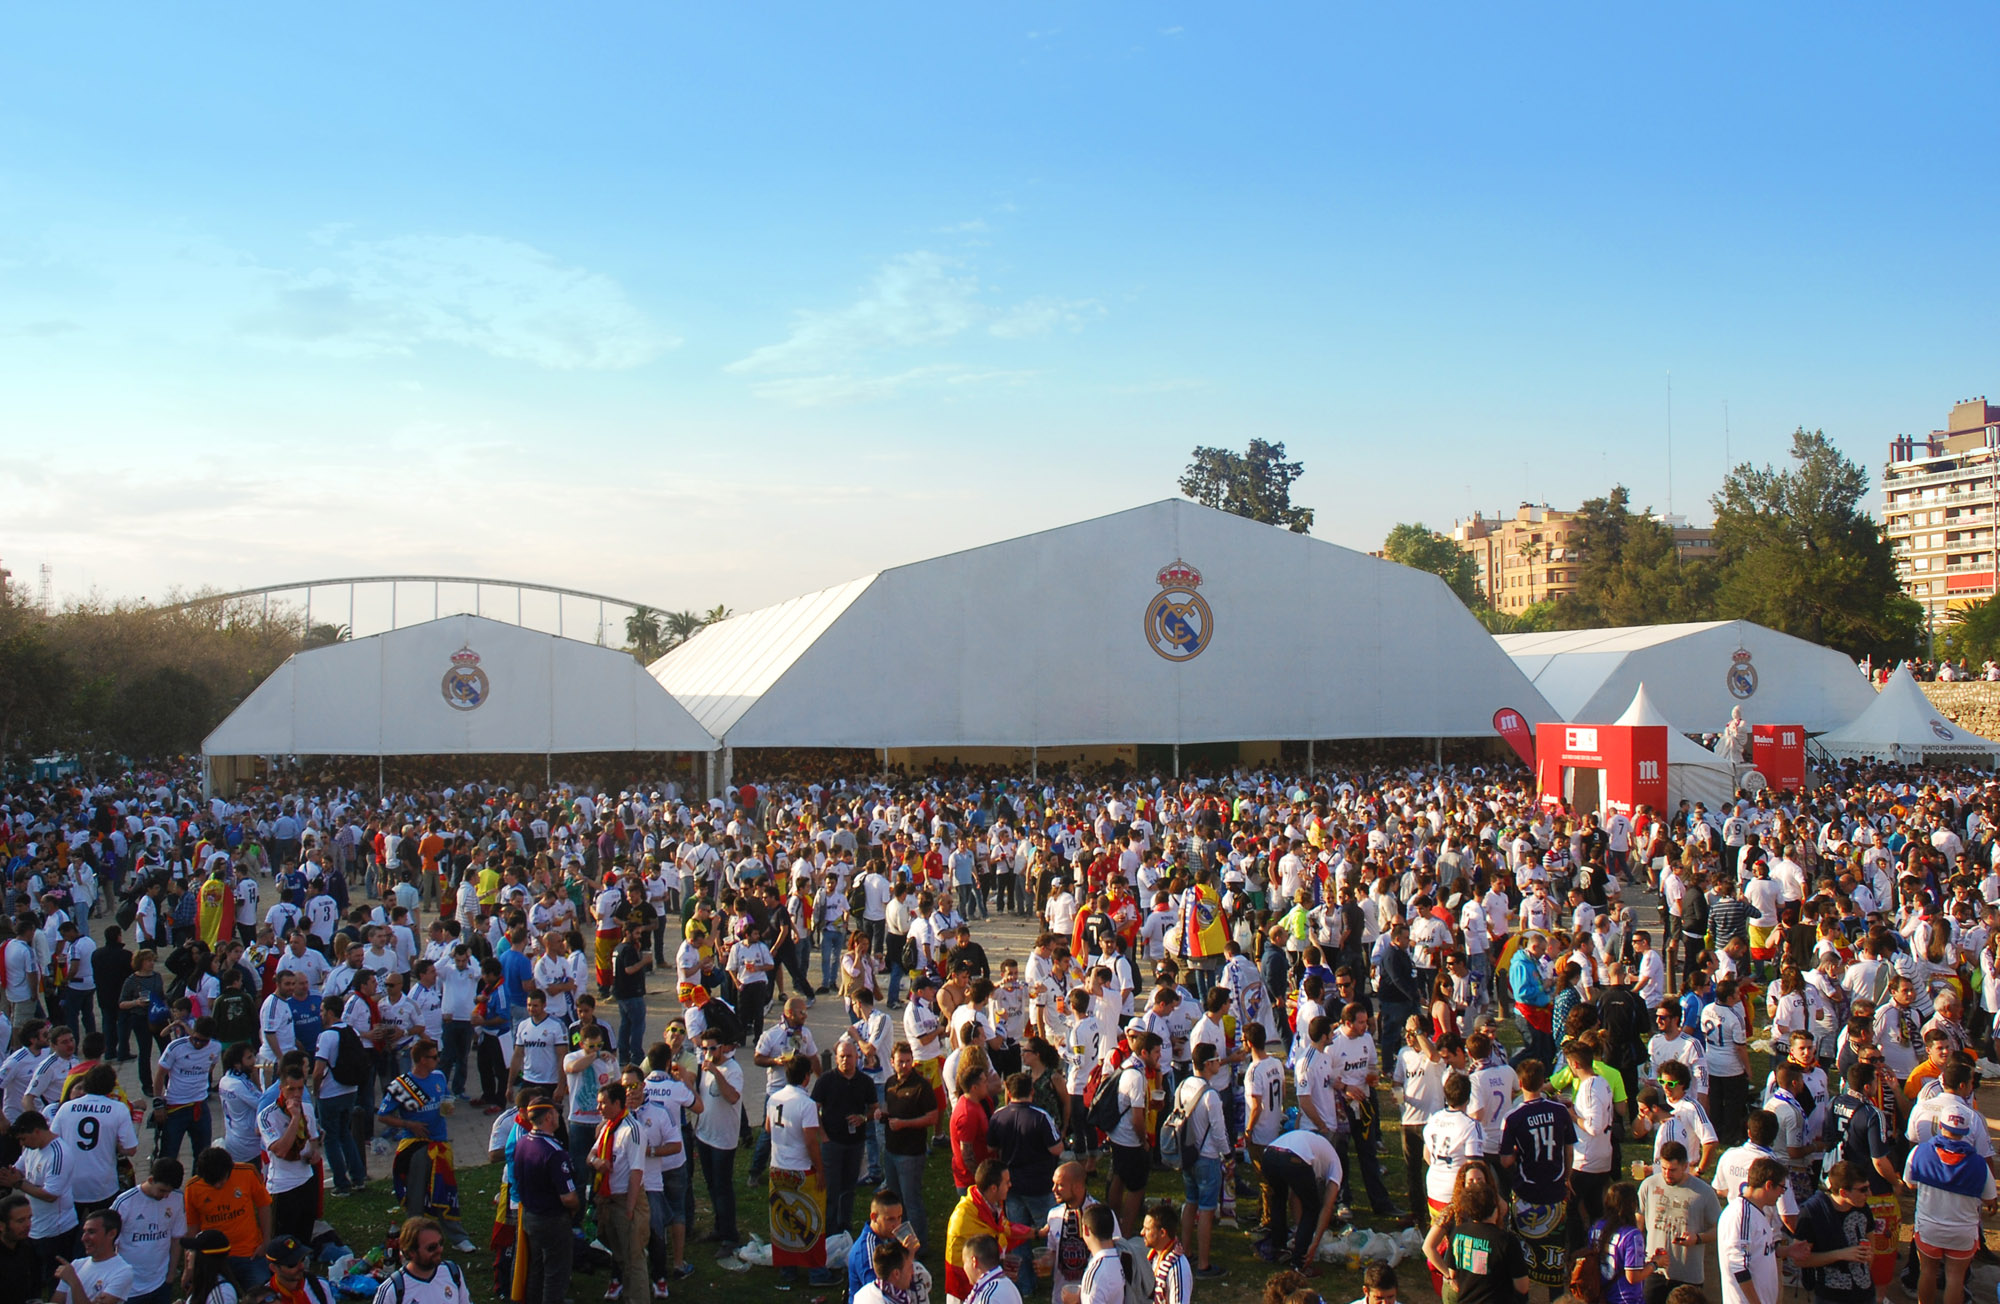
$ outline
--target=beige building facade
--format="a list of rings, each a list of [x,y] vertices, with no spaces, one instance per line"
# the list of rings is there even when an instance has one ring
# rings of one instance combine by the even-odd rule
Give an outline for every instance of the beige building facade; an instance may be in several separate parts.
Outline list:
[[[1953,404],[1945,428],[1923,436],[1899,436],[1891,441],[1889,459],[1883,473],[1883,519],[1904,590],[1922,605],[1932,623],[1942,623],[1950,611],[1995,594],[1996,559],[1995,517],[2000,505],[2000,408],[1981,397]]]
[[[1495,609],[1514,614],[1538,602],[1575,593],[1580,582],[1583,539],[1577,512],[1523,503],[1510,518],[1478,514],[1453,526],[1452,539],[1475,560],[1477,587]],[[1677,552],[1683,561],[1709,558],[1714,555],[1712,530],[1688,526],[1682,516],[1655,517],[1672,528]]]

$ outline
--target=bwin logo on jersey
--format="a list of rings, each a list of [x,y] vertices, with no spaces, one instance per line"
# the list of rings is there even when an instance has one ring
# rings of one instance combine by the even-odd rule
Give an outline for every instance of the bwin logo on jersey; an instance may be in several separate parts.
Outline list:
[[[1191,660],[1207,647],[1213,632],[1213,617],[1209,604],[1196,592],[1202,582],[1201,572],[1193,566],[1177,559],[1157,573],[1156,579],[1162,590],[1150,600],[1144,618],[1149,645],[1164,658],[1177,663]]]

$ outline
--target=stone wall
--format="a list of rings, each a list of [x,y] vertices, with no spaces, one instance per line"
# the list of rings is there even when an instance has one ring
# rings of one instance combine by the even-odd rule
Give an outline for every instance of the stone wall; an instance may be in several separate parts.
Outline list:
[[[1931,702],[1947,719],[1980,736],[1987,738],[2000,738],[2000,683],[1981,681],[1966,682],[1932,682],[1919,685]]]

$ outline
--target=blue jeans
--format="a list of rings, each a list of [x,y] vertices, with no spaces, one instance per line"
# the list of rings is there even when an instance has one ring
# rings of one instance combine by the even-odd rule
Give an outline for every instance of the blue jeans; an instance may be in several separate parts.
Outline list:
[[[641,996],[620,998],[618,1002],[619,1020],[617,1051],[622,1064],[642,1064],[645,1048],[645,998]]]
[[[716,1232],[726,1242],[737,1243],[742,1240],[738,1233],[734,1171],[735,1148],[717,1149],[697,1140],[697,1152],[703,1172],[704,1181],[710,1195]]]
[[[95,987],[86,989],[70,988],[65,991],[68,1025],[77,1033],[80,1040],[84,1033],[97,1031],[97,993]]]
[[[327,1160],[332,1173],[332,1183],[335,1190],[353,1189],[364,1184],[367,1177],[366,1165],[352,1128],[352,1119],[357,1092],[329,1098],[323,1096],[319,1099],[320,1117]]]
[[[1053,1192],[1045,1191],[1022,1193],[1010,1192],[1006,1202],[1006,1212],[1010,1221],[1021,1223],[1033,1229],[1043,1229],[1054,1204]],[[1032,1253],[1024,1250],[1017,1284],[1024,1299],[1032,1298],[1036,1289],[1036,1280],[1032,1264]]]
[[[466,1075],[472,1060],[472,1026],[468,1020],[448,1020],[443,1025],[441,1051],[441,1070],[445,1073],[453,1094],[461,1096],[465,1094]]]
[[[897,1192],[903,1200],[906,1219],[916,1231],[920,1242],[929,1243],[922,1190],[927,1155],[884,1155],[887,1166],[888,1188]]]
[[[907,945],[905,939],[897,938],[895,947],[890,948],[893,952],[886,962],[888,981],[884,1009],[892,1007],[897,1003],[904,976],[904,965],[902,961],[902,954]]]
[[[883,1165],[883,1146],[886,1133],[886,1119],[877,1119],[870,1124],[866,1142],[866,1168],[863,1176],[874,1175],[878,1186],[881,1182],[885,1171]],[[878,1082],[876,1086],[878,1100],[882,1097],[883,1084]]]
[[[848,934],[845,930],[827,928],[822,931],[820,943],[820,988],[825,989],[836,989],[839,975],[839,963],[845,948]]]
[[[205,1099],[192,1105],[168,1107],[160,1141],[159,1157],[177,1158],[182,1138],[190,1138],[193,1148],[190,1162],[210,1146],[212,1138],[212,1122],[208,1103]]]

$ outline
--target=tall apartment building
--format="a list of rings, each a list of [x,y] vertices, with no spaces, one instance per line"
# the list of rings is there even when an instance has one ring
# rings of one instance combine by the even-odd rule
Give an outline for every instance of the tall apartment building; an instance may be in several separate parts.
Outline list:
[[[1539,601],[1575,593],[1579,581],[1583,539],[1577,512],[1521,503],[1511,519],[1478,514],[1454,525],[1453,540],[1474,558],[1478,588],[1496,609],[1514,614]],[[1689,526],[1681,515],[1653,517],[1672,529],[1677,553],[1683,561],[1714,557],[1713,530]]]
[[[1572,593],[1576,590],[1581,532],[1575,512],[1524,503],[1518,507],[1512,519],[1489,518],[1480,513],[1455,525],[1451,536],[1460,548],[1474,556],[1479,589],[1495,609],[1512,613],[1543,600]]]
[[[1995,517],[2000,505],[2000,408],[1981,397],[1954,404],[1945,427],[1924,437],[1899,436],[1891,441],[1889,459],[1883,475],[1883,518],[1904,590],[1919,602],[1934,623],[1942,623],[1949,611],[1995,594],[1996,554]]]

